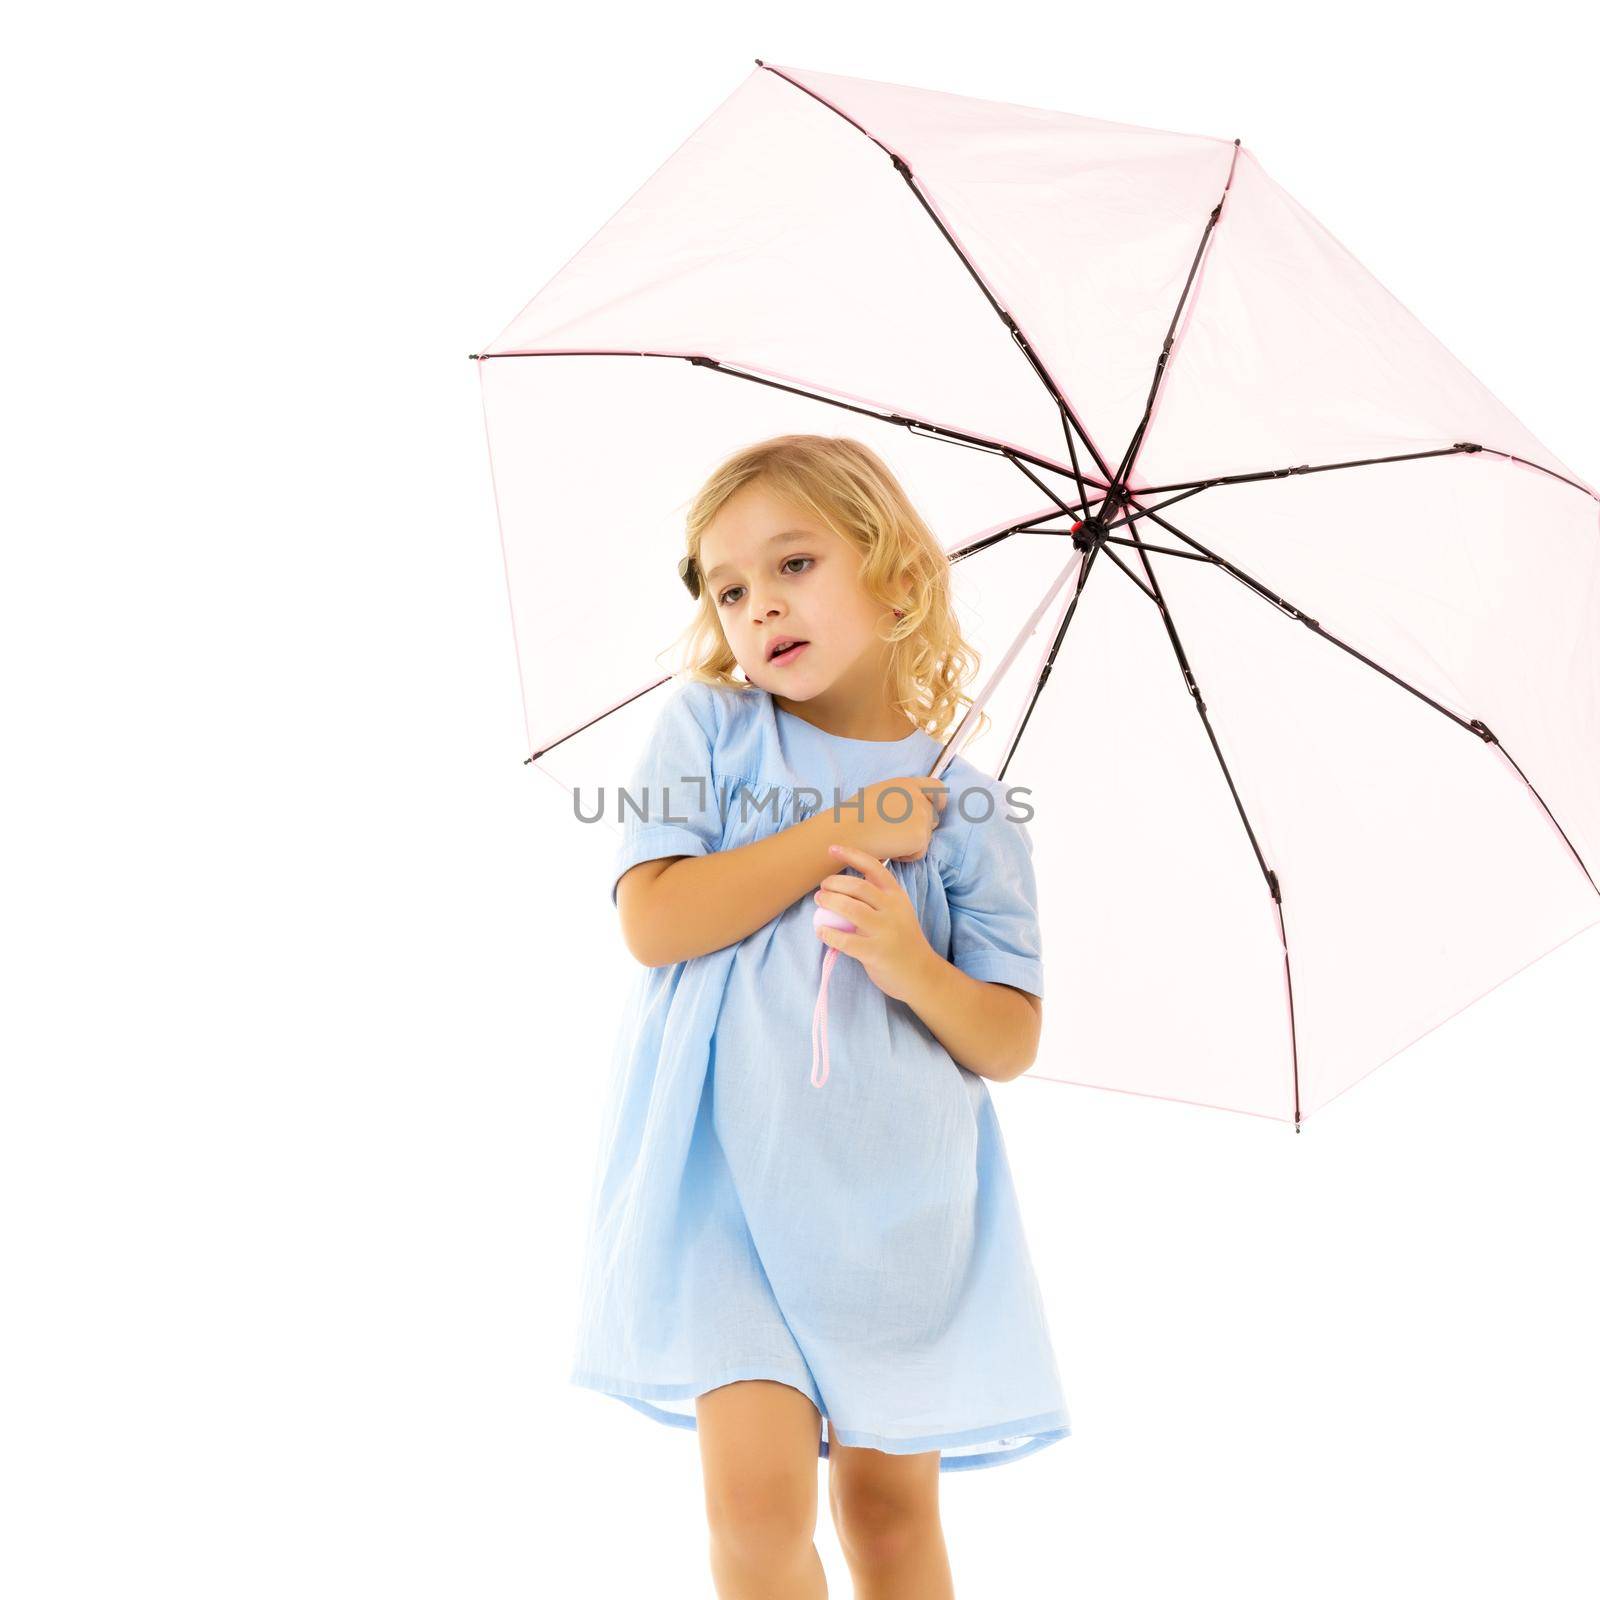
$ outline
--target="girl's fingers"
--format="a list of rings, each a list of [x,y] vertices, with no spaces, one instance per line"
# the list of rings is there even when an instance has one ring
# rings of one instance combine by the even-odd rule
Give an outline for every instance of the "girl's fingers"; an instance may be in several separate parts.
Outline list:
[[[821,881],[819,888],[851,896],[869,905],[877,906],[880,891],[864,878],[840,873],[830,875]]]
[[[835,844],[829,847],[846,864],[856,867],[868,882],[881,889],[891,889],[896,886],[894,878],[875,856],[849,845]]]
[[[824,909],[837,912],[860,925],[863,923],[863,913],[869,913],[876,909],[867,902],[854,897],[830,892],[818,891],[814,897],[816,903]]]

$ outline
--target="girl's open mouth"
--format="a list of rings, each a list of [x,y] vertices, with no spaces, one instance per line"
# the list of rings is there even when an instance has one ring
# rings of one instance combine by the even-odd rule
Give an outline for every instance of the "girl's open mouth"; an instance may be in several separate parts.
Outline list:
[[[809,640],[782,648],[770,658],[768,664],[777,665],[785,664],[800,654],[808,647]]]

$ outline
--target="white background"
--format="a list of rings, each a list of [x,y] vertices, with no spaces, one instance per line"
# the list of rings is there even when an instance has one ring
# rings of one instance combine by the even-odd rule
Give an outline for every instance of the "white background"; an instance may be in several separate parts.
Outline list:
[[[475,368],[468,361],[752,69],[754,58],[1244,141],[1264,165],[1581,477],[1600,478],[1592,15],[1553,6],[1021,6],[971,7],[470,7],[57,8],[11,23],[4,63],[5,316],[4,859],[0,1580],[11,1597],[710,1595],[696,1439],[565,1381],[609,1032],[629,969],[605,890],[610,833],[575,828],[528,768]],[[1017,1464],[943,1479],[943,1516],[962,1600],[1017,1596],[1592,1596],[1596,1591],[1595,1067],[1600,1053],[1600,930],[1589,929],[1385,1065],[1295,1134],[1257,1118],[1027,1079],[994,1089],[1058,1346],[1075,1435]],[[818,1539],[836,1596],[851,1592],[822,1496]],[[581,604],[606,606],[604,565]]]

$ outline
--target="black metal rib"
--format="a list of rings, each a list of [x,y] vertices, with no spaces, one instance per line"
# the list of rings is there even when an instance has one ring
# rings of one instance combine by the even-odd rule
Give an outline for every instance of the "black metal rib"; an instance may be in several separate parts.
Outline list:
[[[1061,513],[1053,509],[1033,517],[1015,523],[1003,529],[981,537],[968,544],[945,552],[951,564],[955,562],[992,546],[1017,533],[1034,532],[1063,535],[1067,530],[1038,528],[1037,524],[1053,519]]]
[[[1179,638],[1167,603],[1147,557],[1142,558],[1148,580],[1148,586],[1113,555],[1113,560],[1159,609],[1167,635],[1176,655],[1187,689],[1194,702],[1224,773],[1260,868],[1275,899],[1279,896],[1275,873],[1267,865],[1209,721],[1204,702]]]
[[[1161,602],[1158,596],[1151,587],[1147,585],[1107,546],[1105,552],[1109,559],[1118,567],[1137,585],[1146,593],[1149,598],[1159,606]],[[1137,547],[1137,541],[1117,541],[1126,544],[1132,544]]]
[[[699,355],[687,358],[692,364],[849,409],[943,441],[962,444],[1013,459],[1021,458],[1052,471],[1071,475],[1081,483],[1076,471],[1060,463],[988,437],[892,413],[883,413],[736,368],[711,357]]]
[[[608,350],[566,350],[558,351],[512,351],[492,352],[470,357],[475,360],[550,357],[584,357],[607,356],[688,361],[692,365],[778,389],[874,419],[907,428],[911,432],[1007,458],[1017,465],[1019,458],[1051,471],[1083,481],[1071,466],[991,438],[860,405],[807,388],[745,371],[704,355],[686,356],[669,352]],[[1092,488],[1103,491],[1105,486],[1090,479]],[[1046,494],[1052,493],[1043,483],[1037,484]]]
[[[1151,514],[1151,511],[1164,509],[1203,491],[1206,485],[1199,485],[1183,493],[1175,494],[1169,499],[1152,508],[1140,508],[1127,515],[1123,520],[1129,522],[1137,520],[1141,517]],[[1146,494],[1152,491],[1139,489],[1138,494]]]
[[[1337,646],[1430,706],[1485,743],[1497,746],[1538,802],[1565,843],[1593,888],[1600,894],[1600,888],[1582,857],[1540,793],[1495,733],[1478,718],[1464,718],[1327,630],[1318,621],[1155,513],[1147,512],[1155,522],[1191,545],[1212,563],[1228,573],[1289,617],[1302,623],[1316,635]],[[1159,551],[1161,547],[1142,545],[1144,549]]]
[[[1210,478],[1155,485],[1140,485],[1136,493],[1145,496],[1177,489],[1197,490],[1232,484],[1263,481],[1377,464],[1384,464],[1480,451],[1486,447],[1473,443],[1462,442],[1446,448],[1381,457],[1316,464],[1305,464],[1247,473],[1222,475]]]
[[[1578,863],[1592,887],[1600,896],[1600,888],[1571,840],[1526,774],[1499,740],[1491,736],[1489,742],[1493,743],[1505,757],[1534,796]]]
[[[1175,342],[1179,322],[1206,248],[1218,221],[1230,189],[1237,163],[1240,141],[1236,139],[1222,196],[1209,214],[1176,307],[1173,313],[1155,368],[1143,413],[1128,443],[1114,480],[1117,484],[1127,484],[1152,415],[1160,385]]]
[[[1210,561],[1209,557],[1190,551],[1183,551],[1168,547],[1144,543],[1141,548],[1151,551],[1203,562]],[[1118,544],[1132,547],[1136,545],[1136,541],[1107,535],[1104,544]],[[1124,526],[1125,522],[1119,521],[1109,525],[1114,526]],[[1136,519],[1130,518],[1126,521],[1131,521]]]
[[[1586,485],[1564,476],[1540,464],[1488,446],[1476,446],[1477,449],[1509,461],[1527,466],[1543,472],[1559,481],[1577,489],[1600,502],[1600,495]]]
[[[671,681],[672,674],[667,674],[594,717],[565,733],[548,745],[524,758],[523,764],[530,764],[568,739],[594,725],[608,716],[665,683]]]
[[[1060,412],[1074,476],[1079,482],[1080,495],[1087,498],[1079,470],[1073,438],[1074,429],[1081,436],[1102,476],[1109,482],[1112,475],[1093,441],[1015,319],[993,293],[964,250],[922,193],[909,166],[902,158],[846,112],[785,73],[758,60],[758,64],[842,118],[887,155],[918,201],[953,250],[1001,320],[1056,404]]]
[[[1315,619],[1153,511],[1147,509],[1146,513],[1153,521],[1179,538],[1284,613],[1408,691],[1468,731],[1475,732],[1487,742],[1493,742],[1493,736],[1481,722],[1464,718],[1327,630]]]
[[[1177,633],[1169,608],[1141,542],[1136,532],[1134,536],[1150,586],[1147,592],[1160,611],[1167,634],[1175,653],[1189,693],[1193,700],[1224,776],[1277,911],[1277,918],[1284,957],[1289,1003],[1289,1019],[1294,1090],[1294,1124],[1297,1134],[1302,1120],[1298,1069],[1297,1032],[1293,1010],[1292,980],[1286,934],[1281,912],[1281,890],[1275,871],[1267,865],[1207,714],[1205,705]],[[1146,587],[1118,561],[1118,565],[1142,591]]]
[[[1038,488],[1056,503],[1062,513],[1076,514],[1076,509],[1058,495],[1051,487],[1029,470],[1013,452],[1006,451],[1012,462]],[[1081,489],[1082,485],[1081,478],[1077,480]]]
[[[1458,442],[1447,448],[1389,456],[1311,465],[1299,465],[1250,473],[1225,475],[1207,479],[1140,487],[1138,493],[1145,495],[1176,489],[1193,490],[1378,464],[1384,464],[1466,453],[1485,453],[1533,468],[1599,501],[1600,495],[1585,485],[1538,463],[1492,447],[1472,442]]]
[[[1020,743],[1052,668],[1068,627],[1073,617],[1098,550],[1091,546],[1079,571],[1076,589],[1053,639],[1036,681],[1026,709],[995,778],[1002,782]]]

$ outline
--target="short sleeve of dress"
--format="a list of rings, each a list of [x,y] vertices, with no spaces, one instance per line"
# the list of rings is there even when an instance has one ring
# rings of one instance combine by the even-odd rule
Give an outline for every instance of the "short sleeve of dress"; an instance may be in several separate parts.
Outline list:
[[[651,859],[709,854],[720,848],[723,826],[712,762],[719,720],[713,687],[692,679],[664,704],[625,791],[616,799],[624,836],[614,858],[611,891],[612,906],[617,905],[617,885],[632,866]]]
[[[1042,938],[1037,917],[1037,889],[1032,860],[1032,841],[1025,824],[1009,817],[1004,801],[998,801],[991,815],[970,824],[966,846],[946,887],[951,930],[950,963],[978,980],[1001,983],[1043,996]]]

